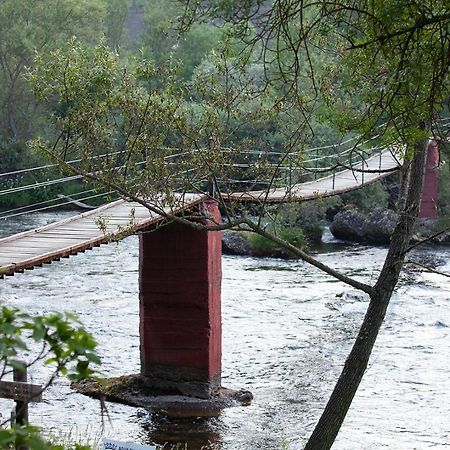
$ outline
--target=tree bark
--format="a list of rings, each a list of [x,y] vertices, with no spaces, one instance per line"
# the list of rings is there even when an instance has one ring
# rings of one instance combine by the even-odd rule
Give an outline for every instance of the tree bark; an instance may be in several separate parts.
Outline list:
[[[410,164],[407,180],[406,197],[395,228],[391,237],[391,241],[386,259],[377,281],[371,294],[368,308],[355,342],[324,411],[306,445],[304,450],[323,450],[330,449],[335,440],[364,374],[377,337],[382,324],[394,289],[397,283],[415,223],[419,208],[423,184],[426,154],[428,139],[417,145],[415,155]]]

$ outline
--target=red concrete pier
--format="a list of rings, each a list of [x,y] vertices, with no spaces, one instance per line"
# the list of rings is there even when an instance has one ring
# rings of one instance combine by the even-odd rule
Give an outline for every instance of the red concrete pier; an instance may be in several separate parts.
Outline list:
[[[210,398],[219,392],[221,380],[221,231],[202,231],[177,223],[173,223],[140,235],[140,258],[139,262],[141,373],[144,377],[148,386],[162,391],[204,398]],[[208,202],[201,205],[216,223],[220,221],[220,215],[216,202]]]

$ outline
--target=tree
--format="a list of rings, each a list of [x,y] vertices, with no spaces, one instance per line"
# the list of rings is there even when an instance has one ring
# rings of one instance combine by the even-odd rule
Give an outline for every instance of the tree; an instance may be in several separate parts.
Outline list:
[[[105,20],[106,32],[106,40],[111,49],[116,50],[121,46],[125,29],[125,24],[129,14],[130,0],[108,0]]]
[[[241,38],[243,45],[239,51],[225,43],[210,72],[201,73],[192,85],[182,85],[170,70],[164,73],[166,83],[161,87],[161,69],[142,64],[135,75],[122,71],[100,50],[91,55],[78,48],[70,49],[70,57],[58,51],[48,63],[41,59],[30,79],[41,98],[59,102],[67,113],[57,121],[58,141],[51,146],[39,141],[35,145],[49,153],[65,168],[82,174],[168,218],[198,227],[203,225],[163,211],[164,205],[177,203],[176,192],[210,189],[226,212],[223,224],[215,224],[214,229],[245,227],[279,244],[315,267],[369,295],[370,303],[354,345],[324,411],[305,448],[310,449],[328,449],[333,444],[362,378],[408,251],[420,201],[428,137],[437,132],[436,120],[448,93],[450,53],[447,29],[450,17],[443,1],[399,2],[344,0],[312,2],[276,0],[270,5],[260,0],[238,1],[183,2],[186,8],[180,24],[187,28],[196,20],[214,17],[233,24],[233,39]],[[233,167],[247,160],[245,178],[268,181],[266,195],[275,184],[285,161],[303,166],[304,133],[319,116],[333,120],[343,131],[354,130],[361,134],[352,151],[357,154],[362,141],[371,138],[382,144],[395,144],[404,158],[399,215],[384,264],[374,285],[365,284],[321,263],[306,253],[267,231],[240,209],[232,209],[227,201],[228,191],[236,188],[221,181],[236,176]],[[298,124],[285,129],[284,154],[276,162],[264,156],[264,146],[255,159],[244,150],[256,141],[236,141],[236,133],[243,124],[255,124],[281,115]],[[248,63],[259,63],[264,67],[264,80],[260,84],[248,69]],[[75,168],[65,163],[71,151],[82,155],[83,165]],[[92,159],[91,150],[99,145],[109,153],[105,160]],[[264,199],[259,206],[259,213],[268,212]],[[326,68],[316,65],[323,60],[330,60]]]
[[[100,37],[96,27],[103,21],[104,0],[83,0],[79,1],[69,0],[59,1],[3,0],[0,10],[0,84],[0,134],[2,143],[0,149],[2,156],[0,166],[7,170],[21,162],[20,153],[24,152],[24,141],[33,137],[39,115],[39,111],[28,86],[23,79],[26,68],[31,66],[36,51],[45,52],[60,46],[75,34],[87,42],[94,42]]]
[[[143,13],[143,20],[146,29],[138,43],[130,43],[131,48],[140,48],[143,57],[152,60],[159,66],[171,59],[182,62],[180,74],[185,80],[189,80],[194,70],[211,50],[215,48],[224,32],[210,23],[195,24],[184,36],[180,36],[174,28],[174,21],[182,12],[182,8],[175,2],[169,2],[162,0],[151,0],[142,3]]]

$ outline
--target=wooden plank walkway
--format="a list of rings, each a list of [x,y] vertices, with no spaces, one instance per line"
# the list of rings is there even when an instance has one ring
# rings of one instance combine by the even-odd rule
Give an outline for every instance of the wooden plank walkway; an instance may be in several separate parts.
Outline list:
[[[236,201],[249,202],[279,203],[286,202],[303,201],[336,195],[354,190],[376,181],[387,176],[393,172],[386,172],[401,168],[401,161],[389,149],[379,154],[368,159],[363,163],[355,164],[353,170],[347,169],[325,177],[320,178],[314,181],[302,183],[287,187],[248,192],[233,193],[228,195],[228,198]]]
[[[76,254],[108,242],[117,238],[122,238],[132,219],[132,233],[144,229],[161,221],[163,217],[151,212],[140,204],[123,200],[118,200],[91,211],[39,228],[0,239],[0,278],[19,272]],[[202,201],[207,197],[197,194],[185,194],[176,207],[166,209],[167,212],[176,213],[191,208]],[[105,225],[104,229],[99,227],[99,221]]]
[[[164,217],[152,213],[140,204],[123,200],[119,200],[91,211],[33,230],[0,239],[0,278],[57,260],[81,252],[122,237],[124,233],[124,227],[130,226],[130,220],[134,211],[132,228],[128,234],[144,229],[161,221]],[[353,190],[387,176],[390,172],[376,172],[400,168],[400,162],[389,150],[365,161],[364,170],[370,171],[364,173],[346,169],[333,175],[285,188],[279,188],[268,191],[255,191],[243,193],[234,193],[227,196],[229,200],[249,202],[265,202],[269,203],[301,201],[330,196]],[[176,207],[169,212],[177,213],[190,208],[206,199],[207,195],[193,194],[184,194]],[[362,164],[357,164],[354,169],[362,170]],[[99,227],[99,219],[105,226],[104,230]]]

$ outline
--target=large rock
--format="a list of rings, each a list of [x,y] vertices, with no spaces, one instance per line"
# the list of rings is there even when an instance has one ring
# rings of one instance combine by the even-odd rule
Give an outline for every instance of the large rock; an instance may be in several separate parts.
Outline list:
[[[269,246],[260,248],[253,246],[249,239],[244,235],[239,232],[229,230],[225,230],[222,234],[222,246],[223,254],[234,255],[277,258],[288,259],[294,258],[293,256],[283,248]]]
[[[392,210],[380,208],[375,208],[369,215],[364,222],[362,228],[362,236],[364,241],[375,244],[389,244],[391,235],[394,229],[397,219],[397,214]]]
[[[348,209],[340,212],[335,215],[333,221],[330,226],[330,231],[336,238],[346,240],[356,241],[358,242],[362,240],[362,230],[365,218],[363,214],[356,210],[352,210]]]
[[[422,241],[430,238],[428,237],[434,236],[430,241],[435,244],[448,245],[450,244],[450,232],[446,231],[442,233],[438,233],[445,228],[445,223],[439,219],[423,218],[418,218],[416,224],[415,231],[411,241],[416,242]],[[448,222],[446,225],[448,226]]]
[[[330,230],[335,237],[341,239],[359,242],[377,244],[388,244],[397,219],[397,214],[391,210],[380,208],[376,208],[367,216],[356,210],[347,210],[340,212],[335,216],[331,225]]]
[[[222,232],[222,249],[224,254],[235,255],[252,255],[252,250],[250,244],[247,239],[240,234],[234,231],[226,230]]]

